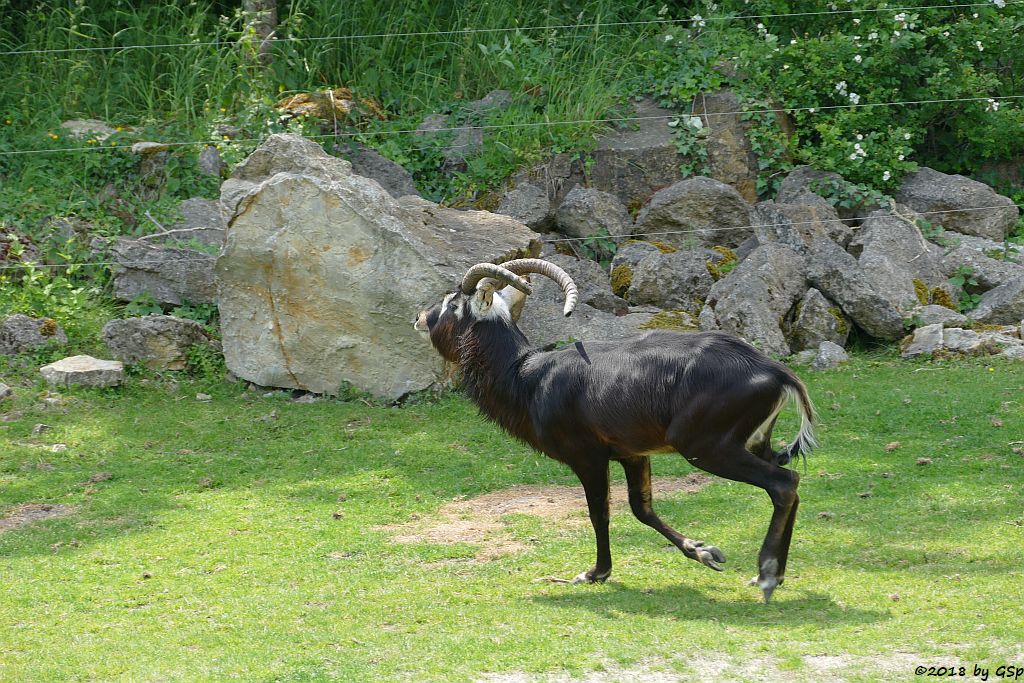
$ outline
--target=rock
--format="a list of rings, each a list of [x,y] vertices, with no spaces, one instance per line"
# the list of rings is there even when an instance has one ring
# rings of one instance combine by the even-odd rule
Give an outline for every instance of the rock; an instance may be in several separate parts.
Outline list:
[[[931,304],[924,306],[919,306],[910,311],[911,319],[918,328],[936,324],[940,324],[945,327],[961,327],[968,323],[968,318],[962,314],[946,307],[938,305]]]
[[[576,186],[565,197],[554,216],[556,229],[567,236],[583,238],[599,234],[603,229],[609,236],[618,237],[628,235],[632,229],[632,220],[626,208],[614,195],[591,188]]]
[[[997,194],[987,185],[960,175],[948,175],[926,167],[922,167],[905,176],[902,184],[895,196],[896,200],[926,215],[929,222],[960,233],[980,236],[999,241],[1003,240],[1016,223],[1019,212],[1012,199]]]
[[[9,386],[2,382],[0,382],[0,400],[3,400],[11,398],[14,396],[14,392]]]
[[[794,365],[806,366],[812,364],[817,356],[818,352],[817,347],[812,349],[806,349],[795,354],[791,357],[790,362]]]
[[[414,134],[419,137],[423,137],[433,133],[443,132],[447,132],[448,124],[448,116],[440,113],[433,113],[426,116],[417,127]]]
[[[753,233],[751,207],[735,189],[716,180],[698,176],[681,181],[655,193],[648,205],[643,208],[637,217],[634,233],[644,235],[655,234],[655,239],[679,246],[698,244],[706,246],[719,245],[734,246],[739,244]]]
[[[981,335],[976,331],[957,328],[943,329],[943,349],[965,355],[978,353],[982,347],[982,342]]]
[[[481,99],[469,102],[462,106],[464,109],[472,114],[480,115],[506,108],[512,104],[512,96],[509,91],[497,89],[490,92]]]
[[[320,394],[336,394],[345,382],[388,400],[431,386],[441,365],[436,353],[412,326],[411,320],[425,304],[434,304],[457,284],[468,267],[474,263],[534,255],[540,248],[539,236],[511,218],[485,212],[447,209],[412,195],[395,200],[377,182],[352,173],[348,162],[328,156],[317,144],[295,135],[272,135],[223,184],[224,204],[237,206],[216,268],[224,352],[228,369],[240,378],[262,386],[293,388]]]
[[[804,276],[805,260],[794,250],[779,244],[766,244],[757,249],[726,276],[713,285],[706,302],[713,307],[718,328],[743,338],[766,353],[781,357],[790,355],[790,348],[781,329],[781,323],[796,301],[805,294],[807,287]],[[701,312],[702,330],[706,324],[706,314]]]
[[[523,223],[533,230],[538,231],[546,231],[550,226],[553,220],[551,204],[545,189],[531,182],[521,182],[503,195],[494,213],[509,216]]]
[[[897,215],[891,208],[872,212],[865,220],[855,241],[861,247],[858,262],[869,284],[898,311],[905,313],[929,301],[930,292],[937,287],[945,289],[952,300],[959,299],[959,294],[949,283],[938,261],[933,256],[926,241],[917,226],[915,213]]]
[[[198,162],[199,171],[204,175],[220,178],[226,169],[226,164],[222,159],[219,151],[216,146],[211,145],[207,145],[202,148],[199,155]]]
[[[788,340],[792,351],[818,348],[822,343],[828,341],[843,348],[848,337],[851,323],[838,306],[827,299],[816,288],[809,288],[796,306],[794,319],[788,326]]]
[[[737,257],[737,261],[743,261],[760,246],[760,243],[756,236],[751,236],[745,240],[733,250]]]
[[[160,305],[179,305],[186,302],[194,304],[216,302],[216,287],[213,273],[215,257],[199,250],[188,248],[156,246],[140,239],[118,237],[111,244],[102,238],[95,239],[91,245],[95,252],[109,249],[108,258],[115,263],[110,267],[114,277],[114,296],[122,301],[130,301],[148,293]]]
[[[856,259],[830,240],[820,239],[814,241],[808,253],[807,278],[812,285],[837,304],[858,326],[874,337],[887,340],[900,339],[903,335],[903,325],[901,313],[874,289]]]
[[[811,364],[811,368],[819,370],[835,368],[842,363],[849,361],[849,357],[843,347],[832,342],[828,341],[822,341],[819,346],[814,359]]]
[[[78,139],[92,138],[98,141],[104,141],[118,131],[101,120],[91,119],[76,119],[63,122],[60,126],[72,137]]]
[[[616,195],[624,205],[636,207],[644,203],[657,190],[681,180],[680,167],[681,157],[678,153],[673,129],[667,123],[678,116],[678,112],[660,107],[650,98],[634,103],[633,112],[626,115],[639,119],[598,137],[596,150],[591,153],[589,167],[585,175],[579,167],[580,176],[575,182],[581,182],[584,174],[593,188]]]
[[[904,358],[910,358],[922,355],[931,355],[942,348],[943,334],[943,323],[936,323],[920,327],[915,330],[910,344],[905,347],[900,355]]]
[[[655,254],[664,253],[663,249],[651,242],[636,240],[628,240],[618,248],[611,262],[611,268],[613,272],[618,266],[623,265],[627,266],[631,269],[635,269],[644,258],[650,255]],[[671,247],[666,251],[670,251],[675,248]]]
[[[702,331],[711,331],[718,330],[719,328],[717,317],[712,306],[705,303],[698,316],[698,328]]]
[[[579,288],[579,301],[604,312],[620,315],[628,313],[628,305],[626,301],[612,292],[607,273],[599,264],[593,261],[560,254],[546,256],[547,260],[557,265],[567,272]],[[531,276],[534,292],[531,298],[553,306],[560,306],[564,299],[561,289],[554,282],[543,276]]]
[[[208,343],[208,339],[201,325],[195,321],[166,315],[154,315],[109,321],[103,328],[102,337],[115,358],[129,364],[140,363],[153,370],[182,370],[186,368],[188,353],[193,345]]]
[[[970,319],[989,324],[1013,324],[1024,317],[1024,276],[994,288],[983,294],[977,306],[967,314]]]
[[[1011,261],[992,258],[981,251],[961,244],[952,248],[941,256],[941,266],[946,276],[951,277],[964,268],[969,268],[972,276],[983,290],[988,290],[1024,277],[1024,266]]]
[[[561,306],[552,305],[549,301],[542,301],[534,297],[529,297],[518,324],[519,328],[533,345],[545,349],[550,349],[561,343],[581,341],[588,342],[624,339],[644,332],[640,327],[650,322],[653,316],[648,313],[634,313],[618,316],[598,310],[586,304],[579,304],[573,314],[567,318],[563,316]]]
[[[737,97],[728,89],[722,89],[715,92],[698,94],[694,99],[691,108],[692,116],[700,117],[707,135],[705,142],[711,177],[735,188],[745,200],[752,203],[757,201],[758,160],[747,137],[751,125],[741,114],[744,108]]]
[[[381,155],[377,151],[356,143],[350,150],[342,149],[352,166],[352,171],[356,174],[376,180],[391,196],[396,198],[408,195],[414,195],[419,196],[412,174],[399,164]]]
[[[999,355],[1006,359],[1013,360],[1024,361],[1024,345],[1020,345],[1016,346],[1007,346]]]
[[[21,314],[14,314],[4,319],[0,324],[0,355],[15,355],[53,344],[62,345],[67,344],[67,338],[62,328],[52,318],[35,318]]]
[[[686,250],[667,253],[657,251],[644,257],[633,270],[633,276],[625,297],[631,304],[651,304],[661,308],[699,311],[715,282],[706,266],[707,258],[701,251]]]
[[[785,204],[805,204],[809,201],[806,195],[814,194],[833,207],[841,219],[857,219],[866,213],[881,208],[875,204],[858,204],[842,207],[833,196],[851,190],[853,186],[838,173],[818,170],[810,166],[801,166],[793,169],[781,183],[775,199],[776,203]]]
[[[77,355],[60,360],[40,368],[40,372],[51,386],[70,386],[75,385],[97,387],[106,387],[120,385],[123,381],[123,365],[120,361],[102,360],[86,355]]]
[[[768,201],[755,204],[752,214],[754,235],[759,244],[776,243],[784,244],[802,254],[806,254],[810,244],[817,238],[828,238],[844,246],[851,241],[851,231],[839,218],[834,209],[826,202],[816,195],[805,193],[806,197],[817,197],[818,203],[801,204],[782,204]]]
[[[142,156],[152,155],[167,151],[171,148],[167,143],[163,143],[148,141],[135,142],[131,147],[132,153]]]
[[[478,154],[483,147],[484,139],[484,130],[468,123],[458,127],[451,142],[442,153],[444,160],[442,164],[441,171],[447,175],[451,175],[460,172],[465,172],[468,168],[468,159]]]

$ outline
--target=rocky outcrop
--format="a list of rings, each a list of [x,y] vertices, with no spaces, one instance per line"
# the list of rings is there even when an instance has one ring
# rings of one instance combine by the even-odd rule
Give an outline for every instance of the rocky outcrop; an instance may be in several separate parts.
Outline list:
[[[681,181],[657,192],[637,216],[634,232],[639,235],[652,235],[652,239],[679,246],[698,244],[708,246],[719,245],[736,246],[753,234],[751,207],[735,189],[714,179],[698,176]]]
[[[997,194],[987,185],[960,175],[948,175],[923,166],[906,176],[895,197],[897,201],[925,214],[929,222],[953,231],[1001,241],[1017,221],[1019,212],[1011,199]]]
[[[194,345],[210,343],[201,325],[195,321],[166,315],[149,316],[110,320],[104,327],[101,335],[115,359],[130,364],[141,364],[153,370],[182,370],[186,368],[189,352]]]
[[[851,230],[839,218],[832,206],[816,195],[807,192],[808,203],[790,204],[767,201],[756,204],[751,215],[754,225],[754,234],[759,244],[776,243],[783,244],[805,255],[810,245],[815,239],[824,238],[830,239],[844,246],[851,241]]]
[[[219,300],[225,361],[236,376],[261,385],[295,388],[318,393],[336,393],[345,382],[389,400],[433,384],[439,364],[437,354],[410,324],[418,309],[453,287],[472,263],[535,254],[539,249],[538,236],[517,221],[491,213],[446,209],[411,195],[395,201],[377,182],[354,174],[346,161],[328,156],[318,145],[295,135],[274,135],[256,150],[223,186],[222,202],[236,208],[217,267]]]
[[[531,182],[521,182],[503,195],[495,212],[516,219],[536,231],[545,231],[549,229],[553,220],[551,204],[546,190],[538,185]]]
[[[344,157],[351,163],[353,172],[357,174],[377,181],[391,196],[396,198],[408,195],[419,195],[412,174],[399,164],[383,156],[373,149],[356,143],[350,148],[341,150]]]
[[[969,329],[944,327],[940,322],[919,328],[903,342],[902,358],[939,355],[1002,355],[1008,358],[1018,358],[1024,351],[1024,342],[1015,326],[1008,326],[1000,330],[988,330],[980,332]]]
[[[619,340],[644,332],[643,326],[649,324],[653,316],[649,313],[634,313],[618,316],[598,310],[586,304],[580,304],[569,318],[563,317],[561,307],[535,297],[529,297],[518,324],[520,329],[534,346],[546,349],[582,341],[584,350],[586,342]]]
[[[52,318],[36,318],[21,314],[17,314],[6,317],[0,324],[0,355],[14,355],[31,351],[38,348],[53,345],[62,345],[67,344],[68,340],[62,328]]]
[[[626,301],[612,292],[608,275],[600,265],[593,261],[560,254],[554,254],[544,259],[557,265],[567,272],[579,288],[579,302],[609,314],[622,315],[628,312],[628,305]],[[531,276],[534,291],[531,300],[541,302],[555,310],[560,310],[564,296],[560,287],[548,278],[540,276]]]

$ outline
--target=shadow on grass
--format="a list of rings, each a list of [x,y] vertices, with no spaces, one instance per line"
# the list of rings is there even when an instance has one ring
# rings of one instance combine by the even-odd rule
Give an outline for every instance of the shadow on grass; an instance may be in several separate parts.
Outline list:
[[[751,597],[732,600],[723,600],[684,584],[654,589],[629,586],[610,581],[601,592],[589,591],[584,587],[567,587],[566,593],[541,595],[531,597],[533,602],[551,607],[590,610],[605,618],[617,618],[624,614],[687,621],[714,621],[736,625],[786,625],[803,626],[811,623],[825,629],[842,626],[870,624],[891,619],[889,612],[840,605],[825,594],[798,588],[781,588],[769,604],[762,603],[755,597],[759,591],[751,587]]]

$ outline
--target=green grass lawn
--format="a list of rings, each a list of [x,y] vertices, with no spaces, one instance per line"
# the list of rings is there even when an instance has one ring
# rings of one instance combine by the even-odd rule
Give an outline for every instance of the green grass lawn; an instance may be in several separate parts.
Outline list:
[[[771,513],[768,496],[753,487],[717,480],[698,492],[673,494],[656,507],[680,531],[723,548],[728,569],[718,574],[689,561],[623,509],[612,517],[614,574],[605,586],[568,586],[536,581],[537,577],[574,575],[593,563],[593,534],[580,517],[561,524],[513,514],[507,530],[527,551],[480,562],[475,545],[395,544],[386,526],[432,518],[445,503],[521,484],[575,484],[568,470],[508,439],[458,396],[396,408],[327,400],[307,405],[225,384],[214,388],[135,381],[120,391],[67,391],[59,407],[41,408],[42,388],[23,388],[0,409],[0,519],[32,502],[68,506],[65,515],[0,532],[0,681],[113,680],[117,681],[538,680],[638,680],[658,673],[665,680],[910,680],[916,665],[974,666],[1024,665],[1024,504],[1024,408],[1024,363],[918,363],[863,357],[836,371],[804,374],[820,413],[820,448],[807,461],[787,581],[767,606],[747,584]],[[692,472],[682,458],[664,455],[654,459],[655,477]],[[775,434],[789,438],[797,421],[788,413]],[[214,395],[208,403],[194,399],[200,389]]]

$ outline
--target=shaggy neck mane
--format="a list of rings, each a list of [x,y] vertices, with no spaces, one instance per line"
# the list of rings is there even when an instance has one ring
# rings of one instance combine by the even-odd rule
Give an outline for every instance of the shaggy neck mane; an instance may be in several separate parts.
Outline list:
[[[508,433],[535,447],[534,432],[528,404],[533,392],[533,382],[523,374],[522,365],[535,352],[522,332],[506,321],[479,321],[460,337],[458,351],[464,389],[471,400],[475,402],[483,415],[502,426]]]

